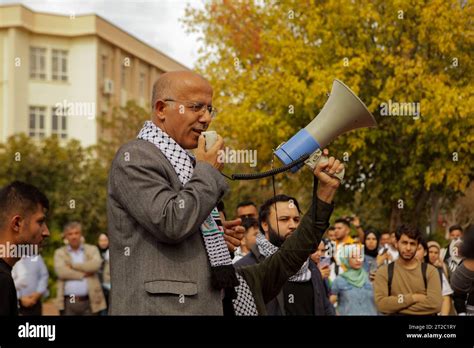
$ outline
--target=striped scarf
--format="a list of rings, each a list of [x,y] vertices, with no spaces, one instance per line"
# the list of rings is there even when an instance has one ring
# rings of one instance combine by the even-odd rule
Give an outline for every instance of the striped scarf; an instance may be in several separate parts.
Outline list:
[[[259,252],[266,258],[272,255],[280,249],[274,245],[267,240],[262,233],[259,233],[256,238],[256,242]],[[309,259],[307,259],[303,265],[297,273],[289,278],[288,281],[295,282],[305,282],[311,280],[311,272],[309,269]]]
[[[224,289],[226,296],[231,296],[235,314],[238,315],[258,315],[254,299],[249,287],[241,275],[237,274],[232,264],[232,260],[223,236],[224,231],[220,217],[216,206],[202,224],[200,228],[211,267],[211,283],[214,289]],[[162,152],[172,165],[183,187],[191,178],[193,173],[195,160],[193,156],[182,148],[176,141],[158,127],[152,121],[146,121],[137,138],[151,142]]]

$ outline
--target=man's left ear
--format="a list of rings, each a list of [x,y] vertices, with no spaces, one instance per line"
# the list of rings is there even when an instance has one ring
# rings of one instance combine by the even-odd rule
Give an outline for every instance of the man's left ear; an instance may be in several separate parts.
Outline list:
[[[19,233],[24,220],[20,215],[16,215],[12,217],[10,221],[10,227],[15,233]]]
[[[165,120],[164,110],[166,106],[166,103],[161,100],[158,100],[154,106],[154,115],[158,120],[163,121]]]

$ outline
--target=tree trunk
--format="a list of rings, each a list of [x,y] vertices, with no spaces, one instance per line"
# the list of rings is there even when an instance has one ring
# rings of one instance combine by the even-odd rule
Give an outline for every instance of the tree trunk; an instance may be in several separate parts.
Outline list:
[[[401,222],[401,211],[403,210],[398,207],[398,201],[393,201],[392,204],[389,229],[388,233],[389,232],[395,232],[396,229]]]
[[[433,235],[436,231],[437,226],[438,222],[439,209],[441,204],[441,198],[440,198],[438,193],[434,192],[432,192],[431,197],[430,218],[430,225],[429,223],[430,229],[430,235]]]

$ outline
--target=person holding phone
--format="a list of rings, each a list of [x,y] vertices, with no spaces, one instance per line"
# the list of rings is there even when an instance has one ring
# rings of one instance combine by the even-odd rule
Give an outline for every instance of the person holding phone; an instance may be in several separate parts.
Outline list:
[[[330,256],[331,247],[331,240],[324,238],[320,243],[316,252],[311,255],[311,260],[316,266],[320,274],[322,281],[325,295],[326,299],[324,301],[326,308],[328,308],[327,315],[335,315],[335,310],[333,305],[329,302],[330,288],[330,281],[329,279],[331,271],[332,259]]]
[[[376,271],[378,267],[377,260],[379,245],[379,239],[376,231],[372,230],[368,230],[365,232],[364,243],[364,262],[363,266],[366,272],[368,272],[370,280],[372,281],[374,280]]]

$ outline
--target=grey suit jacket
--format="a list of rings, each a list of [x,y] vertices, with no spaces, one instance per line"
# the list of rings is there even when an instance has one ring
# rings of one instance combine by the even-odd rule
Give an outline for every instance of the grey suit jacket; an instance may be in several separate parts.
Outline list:
[[[212,288],[210,281],[210,266],[199,227],[228,189],[228,185],[222,175],[208,163],[197,162],[193,175],[189,182],[183,187],[170,162],[154,144],[144,140],[134,140],[120,147],[112,164],[109,176],[108,193],[108,225],[110,241],[110,256],[111,278],[110,311],[111,315],[223,315],[221,292]]]

